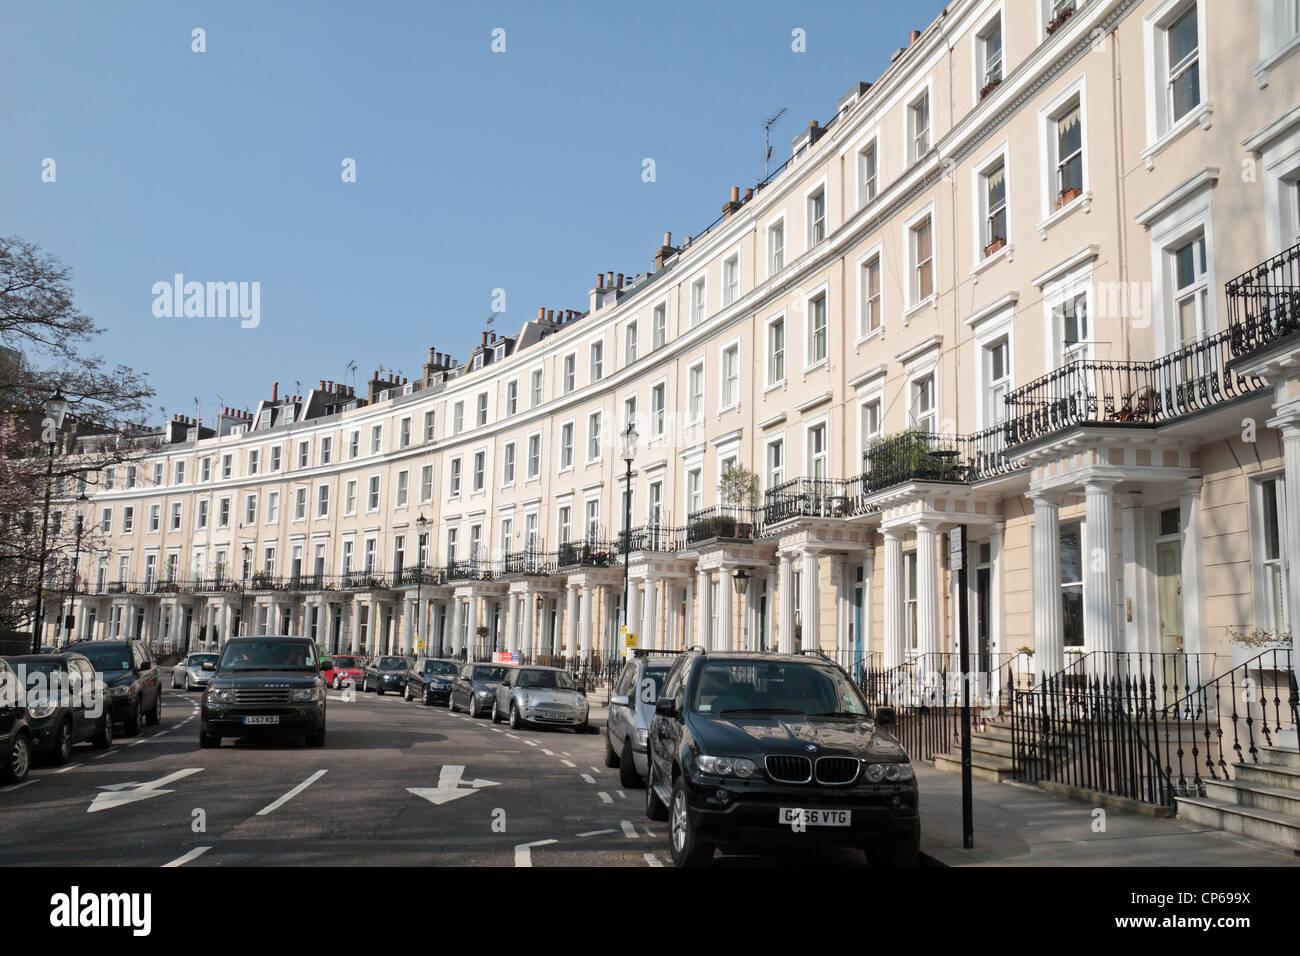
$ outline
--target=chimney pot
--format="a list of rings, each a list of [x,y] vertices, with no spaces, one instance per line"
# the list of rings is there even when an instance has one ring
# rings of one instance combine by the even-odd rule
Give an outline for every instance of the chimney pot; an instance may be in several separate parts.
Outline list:
[[[547,315],[548,321],[553,322],[555,318],[555,312],[552,308],[552,310],[548,310]],[[602,288],[603,286],[603,276],[602,278]]]
[[[435,353],[434,348],[430,347],[428,351],[428,363],[431,364],[433,363]]]
[[[731,187],[730,201],[734,203],[739,201],[739,188],[740,187],[736,186]]]
[[[278,382],[274,382],[273,385],[272,402],[274,403],[278,398]]]
[[[486,330],[482,332],[482,345],[486,345],[488,342],[488,333]]]
[[[612,287],[614,274],[612,270],[606,273],[606,283]]]
[[[663,246],[667,247],[671,246],[671,232],[665,232],[664,235]]]
[[[751,200],[754,192],[753,188],[747,188],[744,197],[744,201],[747,202]]]
[[[545,307],[538,307],[538,321],[541,321],[545,319]]]
[[[915,44],[919,39],[922,31],[914,29],[910,31],[909,40],[909,46]]]
[[[597,273],[597,289],[604,289],[604,277],[603,273]]]
[[[616,278],[617,279],[616,288],[620,290],[623,288],[624,280],[624,275],[621,273],[619,273]]]

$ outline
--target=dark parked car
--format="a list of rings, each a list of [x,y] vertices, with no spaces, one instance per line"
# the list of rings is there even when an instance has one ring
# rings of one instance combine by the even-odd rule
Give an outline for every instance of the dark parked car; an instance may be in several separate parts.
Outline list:
[[[462,708],[472,717],[482,716],[491,710],[495,690],[509,667],[505,665],[496,665],[468,663],[460,665],[460,672],[454,681],[448,697],[448,709],[454,712]]]
[[[647,743],[649,730],[660,691],[679,652],[637,650],[625,666],[611,690],[605,734],[605,766],[619,768],[620,784],[627,789],[641,787],[647,771]]]
[[[113,718],[105,697],[106,690],[98,686],[95,672],[87,658],[79,653],[66,652],[57,654],[14,656],[6,659],[16,673],[25,693],[27,717],[34,754],[43,755],[59,766],[69,762],[74,744],[91,741],[98,750],[110,747],[113,737]]]
[[[281,733],[304,734],[308,747],[324,746],[326,721],[326,685],[321,675],[315,644],[306,637],[243,637],[229,639],[202,699],[200,718],[200,745],[205,748],[220,747],[223,738]]]
[[[0,783],[19,783],[25,780],[30,770],[32,739],[26,716],[25,696],[17,674],[4,660],[0,658]]]
[[[98,640],[78,642],[70,645],[64,650],[83,654],[102,677],[111,702],[113,719],[122,724],[125,737],[138,734],[141,715],[149,726],[159,724],[162,709],[161,670],[145,644],[137,640]]]
[[[362,692],[368,692],[373,688],[380,696],[388,690],[398,691],[404,688],[410,663],[409,659],[398,656],[379,656],[366,663],[362,679]]]
[[[446,702],[450,694],[452,684],[460,667],[459,662],[432,658],[418,658],[407,673],[404,695],[407,701],[419,698],[425,706]]]
[[[846,673],[824,657],[740,652],[688,653],[674,665],[666,681],[650,728],[646,812],[651,819],[670,820],[670,852],[676,866],[707,863],[718,845],[834,845],[864,849],[872,865],[912,865],[919,843],[918,791],[912,767],[903,746],[884,729],[895,720],[891,707],[872,711]]]

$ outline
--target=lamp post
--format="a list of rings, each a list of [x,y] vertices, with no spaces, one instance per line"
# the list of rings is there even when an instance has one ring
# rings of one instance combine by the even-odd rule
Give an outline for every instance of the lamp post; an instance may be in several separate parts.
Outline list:
[[[738,598],[743,602],[749,581],[749,575],[747,570],[743,567],[737,569],[733,572],[732,579],[734,590]],[[742,618],[747,622],[748,618],[744,608],[742,606]]]
[[[243,563],[241,570],[241,605],[240,610],[241,614],[240,627],[242,635],[248,635],[250,632],[245,614],[245,602],[249,572],[251,549],[246,543],[242,548]]]
[[[623,541],[623,547],[625,560],[622,602],[622,619],[624,639],[629,625],[628,614],[630,603],[629,583],[632,495],[631,489],[632,475],[632,464],[636,454],[638,435],[633,422],[629,421],[623,433],[623,456],[626,464],[625,485],[625,499]],[[620,654],[626,645],[618,650]]]
[[[72,641],[73,621],[79,564],[79,557],[80,545],[83,532],[83,515],[79,512],[74,519],[75,546],[74,551],[74,559],[71,572],[71,582],[69,592],[68,610],[64,623],[66,634],[64,641],[65,646]],[[87,500],[84,494],[79,496],[78,502]]]
[[[422,586],[424,570],[425,542],[425,530],[428,524],[428,519],[421,513],[416,520],[417,530],[417,550],[418,554],[416,616],[415,639],[418,651],[423,650],[427,652],[427,648],[421,647],[420,631],[423,623],[422,604]]]
[[[44,497],[41,541],[38,559],[38,573],[33,613],[32,654],[39,654],[40,650],[43,587],[46,564],[46,549],[53,479],[53,468],[58,432],[62,427],[68,401],[57,388],[55,392],[47,401],[45,408],[46,416],[42,422],[42,440],[48,444],[48,461]]]

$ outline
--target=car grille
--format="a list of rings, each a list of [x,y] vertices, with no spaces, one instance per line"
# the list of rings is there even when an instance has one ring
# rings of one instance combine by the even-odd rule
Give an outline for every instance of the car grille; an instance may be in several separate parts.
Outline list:
[[[290,703],[290,690],[286,688],[237,688],[235,692],[235,704],[240,705],[261,705]]]
[[[842,785],[852,783],[857,777],[859,770],[859,762],[856,758],[834,757],[822,757],[816,761],[816,778],[818,783],[828,785]]]
[[[809,758],[801,756],[767,756],[764,761],[768,775],[776,782],[789,783],[806,783],[811,780],[812,772],[812,764]]]

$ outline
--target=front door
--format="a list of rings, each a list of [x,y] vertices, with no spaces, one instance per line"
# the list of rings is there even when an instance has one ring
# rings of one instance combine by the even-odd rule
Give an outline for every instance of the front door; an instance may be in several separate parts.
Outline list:
[[[991,594],[992,578],[991,567],[979,567],[976,573],[976,590],[977,594],[976,611],[976,643],[978,659],[977,669],[982,681],[988,681],[991,675],[992,664],[991,653]]]
[[[1163,655],[1166,692],[1171,698],[1170,703],[1184,692],[1184,639],[1182,610],[1181,545],[1177,540],[1158,543],[1156,548],[1160,629],[1160,650]]]

